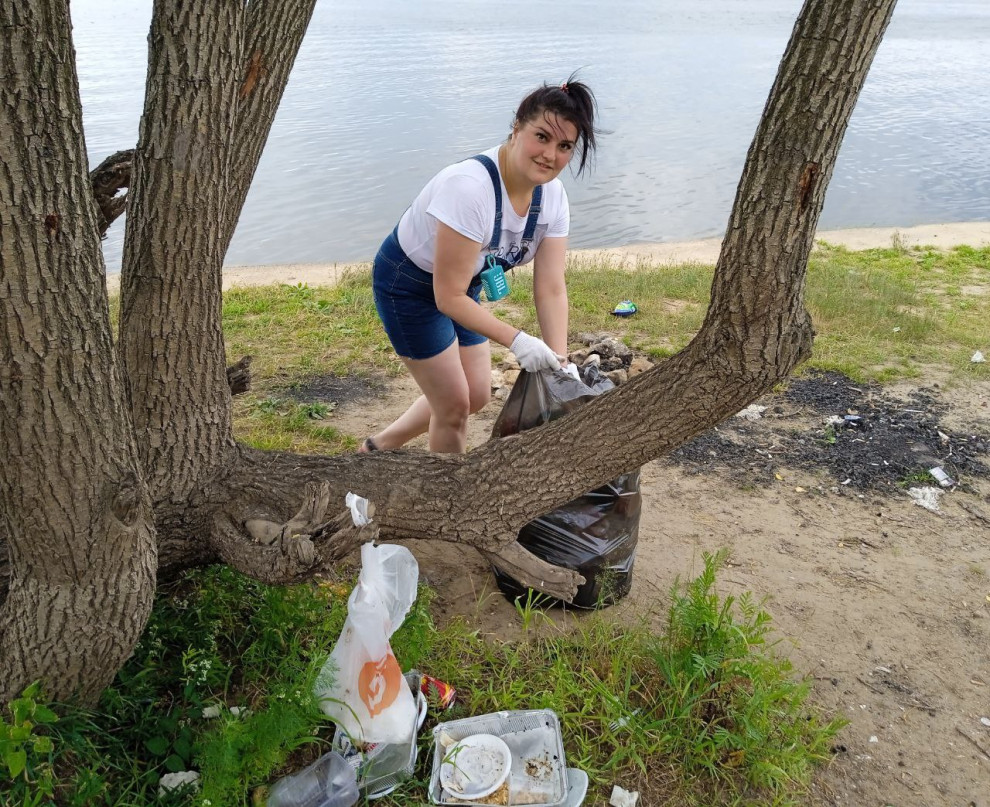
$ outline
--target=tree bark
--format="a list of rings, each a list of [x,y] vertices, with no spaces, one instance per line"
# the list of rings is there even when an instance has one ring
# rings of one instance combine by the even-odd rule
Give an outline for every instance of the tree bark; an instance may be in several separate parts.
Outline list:
[[[157,0],[153,16],[148,87],[134,169],[122,271],[121,298],[121,345],[143,464],[160,522],[182,512],[191,495],[209,481],[225,474],[235,455],[231,430],[230,397],[221,324],[221,265],[290,71],[316,0],[260,0],[247,5],[233,0],[217,3],[204,0],[180,4]]]
[[[232,149],[234,167],[230,174],[227,193],[229,201],[221,231],[225,253],[232,237],[292,69],[317,0],[252,0],[247,9],[245,23],[244,46],[242,50],[242,79],[237,95],[237,104]]]
[[[142,463],[159,520],[168,516],[158,510],[181,510],[203,480],[220,474],[232,455],[231,413],[221,321],[221,269],[224,244],[218,233],[224,217],[232,129],[244,4],[233,0],[180,3],[156,0],[149,39],[149,66],[145,103],[134,161],[121,276],[120,347]]]
[[[4,45],[0,53],[0,321],[0,528],[5,535],[11,583],[0,613],[0,702],[5,702],[38,677],[46,680],[46,693],[57,698],[95,698],[129,656],[150,611],[155,585],[156,551],[149,498],[139,472],[133,434],[114,365],[103,261],[97,234],[97,214],[88,175],[66,2],[26,0],[0,6]]]

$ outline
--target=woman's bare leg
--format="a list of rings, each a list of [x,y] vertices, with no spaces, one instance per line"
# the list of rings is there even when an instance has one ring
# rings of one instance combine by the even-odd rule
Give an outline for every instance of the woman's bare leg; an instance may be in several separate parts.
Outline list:
[[[490,399],[491,367],[490,343],[486,341],[482,344],[465,347],[459,347],[458,351],[462,374],[467,384],[469,404],[468,409],[469,413],[477,412],[487,404]],[[432,410],[426,395],[422,395],[398,418],[386,428],[372,437],[375,447],[382,449],[397,448],[430,429]],[[413,369],[411,360],[404,360],[415,380],[419,381]],[[414,362],[422,367],[424,361],[429,362],[438,357],[428,360]]]

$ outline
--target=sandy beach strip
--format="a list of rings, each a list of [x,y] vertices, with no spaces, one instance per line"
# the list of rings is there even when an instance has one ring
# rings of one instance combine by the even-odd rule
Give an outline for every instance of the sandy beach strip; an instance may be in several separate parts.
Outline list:
[[[964,222],[904,227],[879,227],[821,231],[816,234],[817,240],[855,250],[889,247],[895,242],[905,246],[933,246],[943,249],[964,245],[979,247],[990,245],[990,222]],[[668,264],[695,263],[714,265],[717,259],[722,238],[712,238],[702,240],[666,243],[638,244],[615,248],[570,250],[568,254],[573,258],[606,260],[615,265],[634,267],[640,263]],[[225,267],[223,271],[223,288],[280,284],[319,286],[332,285],[347,272],[369,270],[370,262],[351,263],[302,264]],[[108,290],[112,295],[119,290],[119,274],[107,276]]]

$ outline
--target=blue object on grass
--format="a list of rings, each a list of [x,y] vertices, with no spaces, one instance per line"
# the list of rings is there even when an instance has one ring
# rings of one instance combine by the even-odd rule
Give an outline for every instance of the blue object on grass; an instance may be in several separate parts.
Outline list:
[[[636,305],[631,300],[622,300],[611,313],[614,315],[625,317],[635,314],[638,310]]]

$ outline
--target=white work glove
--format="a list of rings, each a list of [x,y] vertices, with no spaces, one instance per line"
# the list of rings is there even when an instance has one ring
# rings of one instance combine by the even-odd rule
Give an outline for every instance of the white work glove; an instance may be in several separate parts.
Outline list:
[[[516,358],[521,368],[529,372],[536,372],[543,369],[551,370],[560,368],[560,360],[550,347],[543,341],[520,330],[513,340],[509,348]]]
[[[562,369],[564,373],[565,373],[577,381],[581,381],[580,374],[578,368],[573,362],[569,362],[564,365]]]

